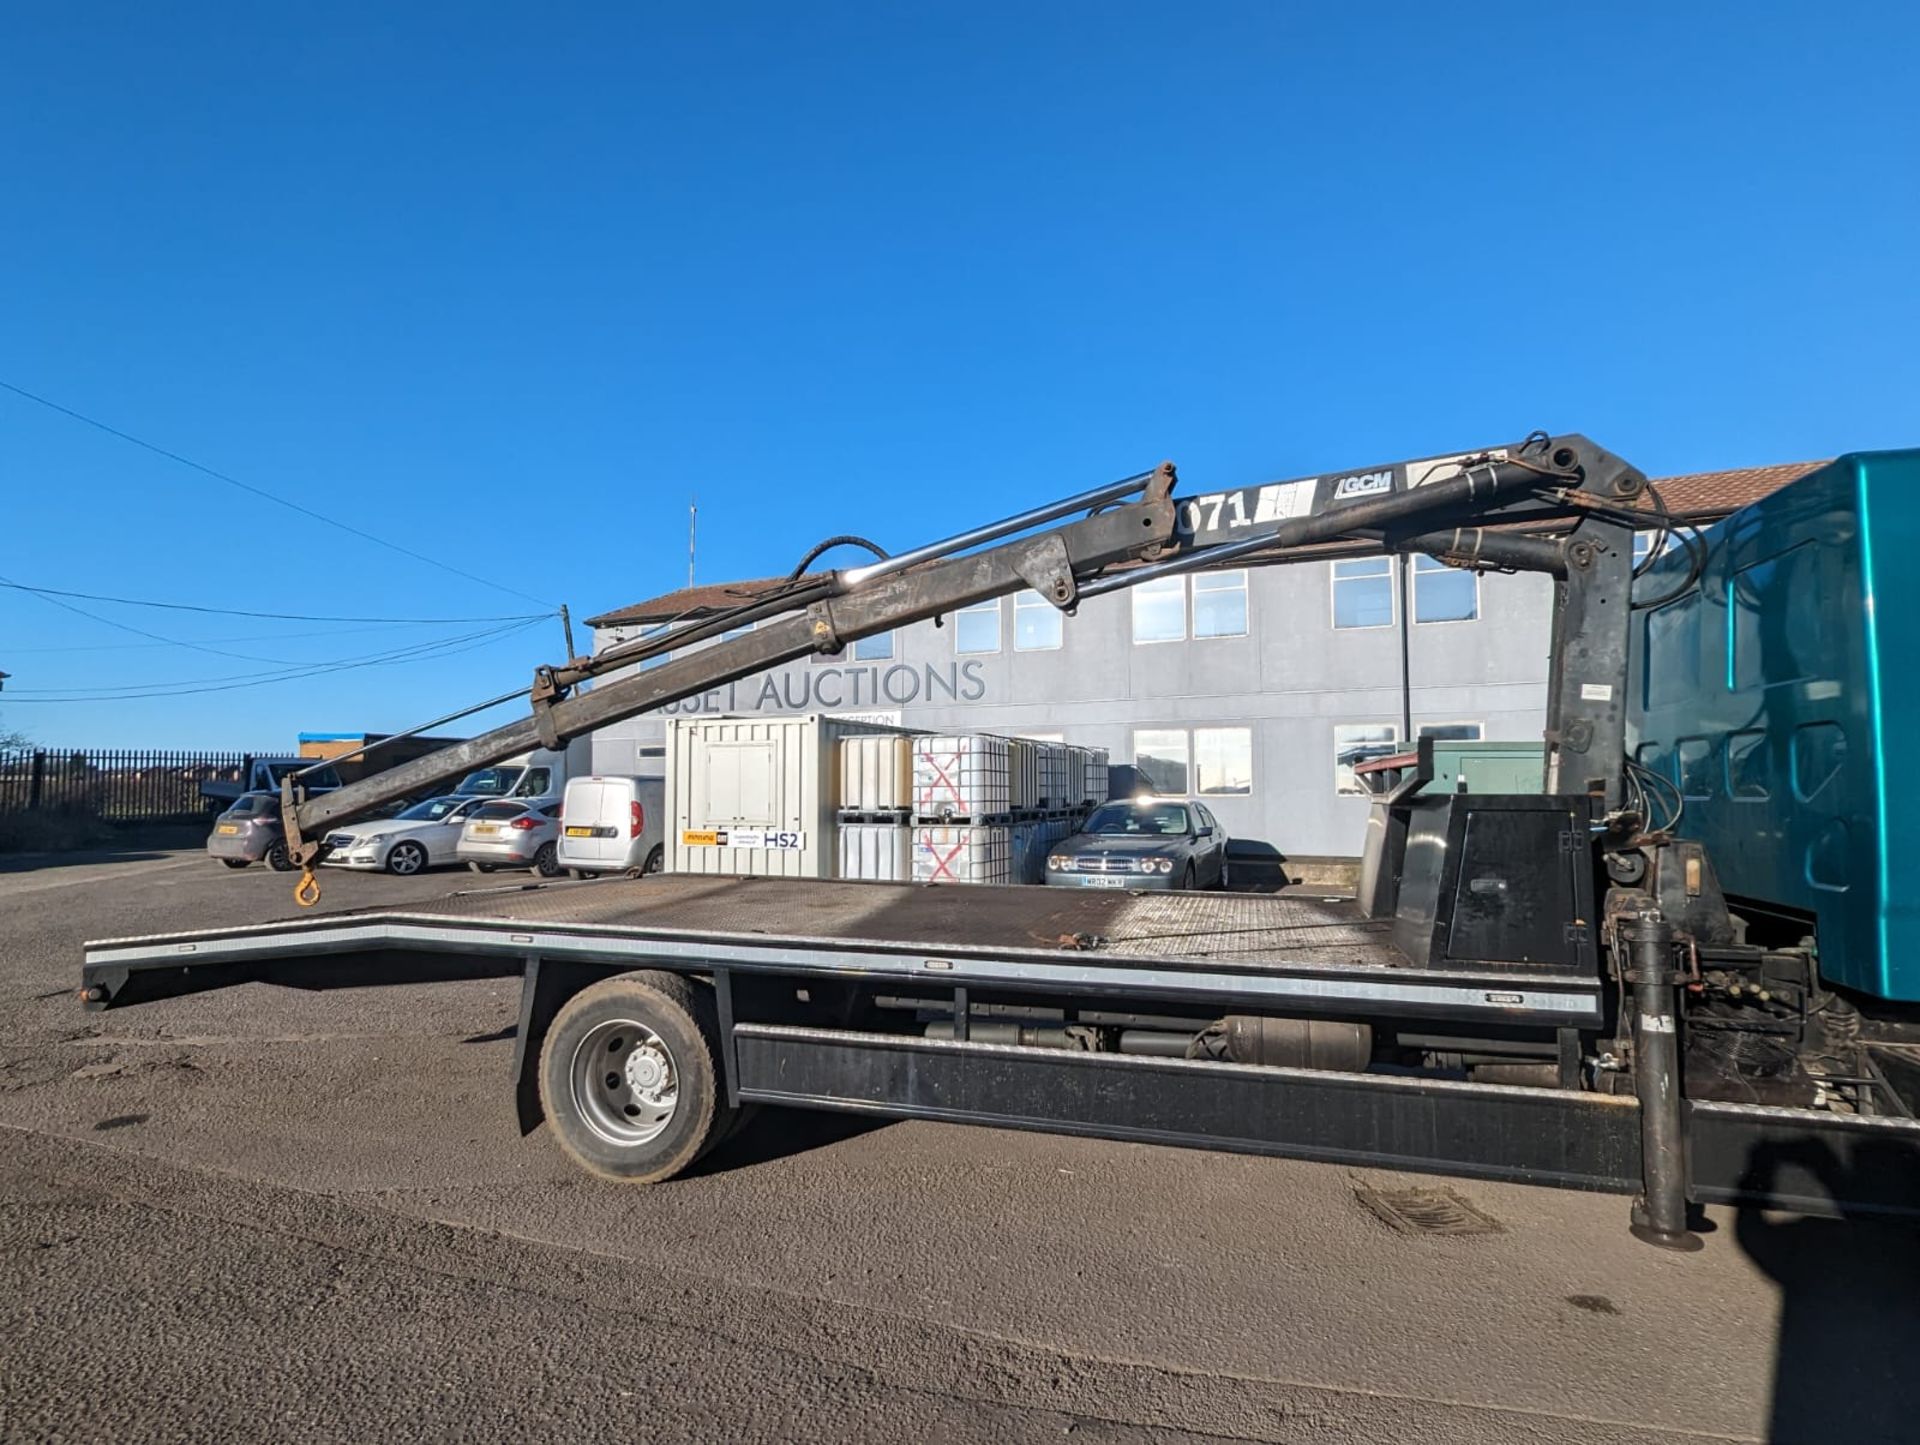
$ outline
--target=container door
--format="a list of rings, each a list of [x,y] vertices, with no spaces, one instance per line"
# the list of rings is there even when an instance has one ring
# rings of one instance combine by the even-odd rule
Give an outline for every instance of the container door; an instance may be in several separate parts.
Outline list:
[[[769,740],[732,743],[709,743],[704,750],[704,763],[695,776],[693,827],[739,823],[771,826],[779,821],[778,772],[774,745]]]

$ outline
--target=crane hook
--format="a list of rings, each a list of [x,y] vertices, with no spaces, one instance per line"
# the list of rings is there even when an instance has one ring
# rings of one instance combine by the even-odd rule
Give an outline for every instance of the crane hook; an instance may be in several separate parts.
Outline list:
[[[320,883],[310,863],[304,866],[302,875],[294,891],[294,898],[299,907],[311,908],[319,902],[321,895]]]

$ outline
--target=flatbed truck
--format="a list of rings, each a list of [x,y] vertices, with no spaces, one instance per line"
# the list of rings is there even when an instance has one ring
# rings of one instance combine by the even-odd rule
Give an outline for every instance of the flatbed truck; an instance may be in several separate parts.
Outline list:
[[[523,980],[511,1079],[520,1127],[547,1125],[566,1154],[605,1179],[656,1183],[686,1170],[763,1104],[967,1122],[1611,1191],[1631,1196],[1633,1232],[1662,1248],[1697,1248],[1692,1206],[1736,1202],[1846,1215],[1920,1213],[1919,959],[1881,968],[1864,989],[1820,948],[1820,913],[1723,892],[1715,858],[1741,850],[1724,828],[1709,844],[1685,832],[1686,784],[1628,751],[1655,716],[1634,700],[1667,663],[1646,620],[1716,582],[1721,540],[1696,535],[1635,577],[1634,531],[1677,532],[1643,475],[1582,437],[1535,434],[1509,447],[1181,499],[1170,465],[890,559],[820,575],[797,568],[788,586],[673,634],[670,662],[637,668],[670,642],[654,638],[536,672],[526,719],[324,795],[285,783],[282,810],[310,903],[328,828],[421,786],[856,638],[1029,586],[1058,606],[1199,566],[1284,564],[1338,549],[1425,552],[1453,565],[1547,572],[1556,590],[1542,787],[1517,794],[1429,793],[1430,749],[1375,804],[1358,898],[662,876],[460,890],[429,903],[87,944],[80,996],[94,1010],[249,982],[319,989],[517,975]],[[1844,465],[1902,475],[1920,459],[1904,452]],[[1820,546],[1861,549],[1863,528],[1840,526]],[[1868,905],[1884,923],[1905,905],[1889,888]]]

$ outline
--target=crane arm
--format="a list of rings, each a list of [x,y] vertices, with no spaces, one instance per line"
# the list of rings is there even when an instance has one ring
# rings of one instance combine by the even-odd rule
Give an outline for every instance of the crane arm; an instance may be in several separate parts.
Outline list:
[[[1631,510],[1646,486],[1643,475],[1581,436],[1535,436],[1509,447],[1175,499],[1172,464],[881,561],[835,573],[797,576],[782,588],[690,626],[535,672],[530,716],[336,790],[308,797],[294,776],[283,782],[282,805],[289,851],[309,871],[325,855],[324,831],[484,767],[816,653],[836,653],[853,641],[1029,587],[1066,612],[1083,600],[1159,577],[1228,564],[1271,565],[1301,560],[1301,551],[1338,541],[1374,551],[1424,551],[1456,565],[1542,571],[1560,578],[1555,640],[1556,675],[1575,652],[1570,674],[1586,680],[1585,712],[1570,718],[1557,679],[1549,703],[1549,787],[1560,776],[1552,761],[1569,739],[1590,752],[1594,732],[1624,733],[1625,605],[1631,561]],[[1601,606],[1573,581],[1592,571],[1620,593],[1612,632],[1594,614]],[[1595,788],[1617,787],[1619,741],[1580,773]],[[751,622],[755,630],[689,652],[683,649]],[[1571,525],[1571,536],[1552,541],[1525,532]],[[669,649],[681,654],[642,672],[636,665]],[[1588,718],[1601,688],[1608,689],[1610,706]],[[578,684],[619,673],[588,691]]]

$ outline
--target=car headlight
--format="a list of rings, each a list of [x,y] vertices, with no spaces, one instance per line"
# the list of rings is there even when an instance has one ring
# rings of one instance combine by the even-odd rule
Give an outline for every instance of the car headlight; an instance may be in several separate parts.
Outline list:
[[[1164,874],[1169,874],[1173,867],[1173,860],[1165,857],[1143,858],[1137,863],[1141,872],[1146,873],[1158,872]]]
[[[1046,866],[1052,871],[1072,871],[1074,864],[1072,857],[1067,855],[1049,855],[1046,860]]]

